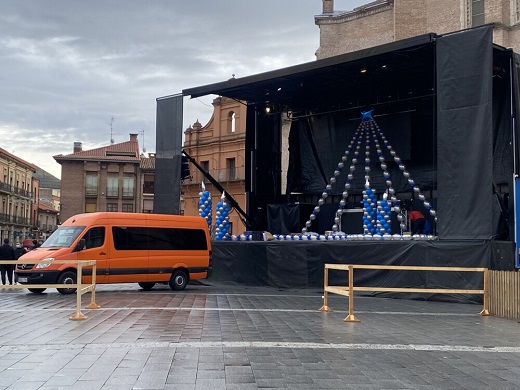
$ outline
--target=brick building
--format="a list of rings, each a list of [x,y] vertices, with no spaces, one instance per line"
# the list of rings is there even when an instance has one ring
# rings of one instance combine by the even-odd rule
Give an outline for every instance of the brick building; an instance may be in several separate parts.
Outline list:
[[[36,169],[35,166],[1,148],[0,149],[0,243],[4,238],[8,238],[12,242],[17,242],[21,241],[25,238],[31,237],[32,231],[32,227],[36,224],[38,207],[38,193],[39,181],[33,175]]]
[[[141,162],[137,134],[130,134],[130,140],[125,142],[90,150],[82,150],[82,145],[79,141],[74,143],[74,149],[73,154],[52,156],[61,166],[61,201],[60,220],[64,221],[73,215],[87,212],[106,211],[141,212],[141,191],[139,191],[141,178],[139,172],[139,167]]]
[[[493,23],[493,43],[512,49],[516,52],[520,51],[520,0],[377,0],[356,8],[351,11],[340,11],[334,10],[334,0],[323,0],[323,13],[315,17],[315,23],[320,29],[320,46],[316,53],[317,59],[325,58],[387,43],[427,33],[443,34],[485,24]]]
[[[213,102],[214,109],[212,117],[204,127],[197,121],[185,131],[184,150],[199,163],[204,170],[210,173],[237,202],[244,211],[245,209],[245,146],[246,108],[245,104],[232,99],[217,97]],[[222,195],[192,164],[190,168],[191,177],[184,180],[181,186],[181,208],[185,215],[198,215],[198,203],[203,181],[207,191],[211,192],[213,205],[213,221],[216,220],[216,206]],[[237,212],[231,212],[230,217],[231,228],[229,232],[233,234],[242,233],[245,229]]]

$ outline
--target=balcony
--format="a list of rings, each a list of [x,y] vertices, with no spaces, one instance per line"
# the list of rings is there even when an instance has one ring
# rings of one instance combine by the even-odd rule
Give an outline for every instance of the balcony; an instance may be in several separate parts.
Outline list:
[[[245,180],[245,167],[244,166],[240,167],[236,167],[231,169],[220,169],[210,170],[209,172],[212,177],[219,182],[228,182],[241,181]],[[208,183],[209,181],[200,171],[191,169],[191,178],[185,179],[181,184],[192,184],[199,183],[203,182]]]
[[[154,194],[154,185],[153,181],[152,183],[145,182],[143,185],[143,194]]]
[[[0,192],[1,192],[26,198],[31,199],[33,198],[33,193],[29,191],[25,190],[21,188],[15,187],[9,184],[4,182],[0,182]]]

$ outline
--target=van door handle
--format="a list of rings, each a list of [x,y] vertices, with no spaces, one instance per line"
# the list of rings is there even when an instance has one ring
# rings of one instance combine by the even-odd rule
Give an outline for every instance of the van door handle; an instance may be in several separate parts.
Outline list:
[[[100,252],[99,255],[106,255],[106,253],[104,252]]]

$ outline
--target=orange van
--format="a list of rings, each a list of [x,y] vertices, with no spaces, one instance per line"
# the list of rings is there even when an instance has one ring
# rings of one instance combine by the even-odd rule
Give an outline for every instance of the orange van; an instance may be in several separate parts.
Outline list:
[[[145,290],[151,290],[156,283],[168,283],[172,290],[183,290],[190,280],[210,278],[211,272],[211,243],[206,220],[202,217],[150,214],[105,212],[78,214],[68,219],[39,247],[23,255],[19,260],[51,260],[49,264],[18,264],[15,272],[18,282],[22,284],[76,284],[77,267],[72,264],[53,264],[52,260],[96,260],[96,284],[114,283],[137,283]],[[83,283],[91,283],[91,268],[84,268]],[[57,288],[61,294],[75,293],[75,288]],[[41,293],[46,288],[30,288],[30,292]]]

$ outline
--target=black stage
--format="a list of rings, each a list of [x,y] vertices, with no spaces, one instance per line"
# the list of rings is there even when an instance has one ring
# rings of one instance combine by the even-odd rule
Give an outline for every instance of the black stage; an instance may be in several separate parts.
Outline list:
[[[215,281],[233,284],[252,286],[268,286],[280,288],[323,288],[324,264],[368,264],[430,266],[485,267],[496,270],[514,270],[514,258],[515,246],[514,242],[485,240],[465,241],[411,241],[378,242],[370,241],[329,241],[325,242],[307,241],[247,241],[243,242],[223,241],[213,241],[213,275],[207,282]],[[355,272],[355,284],[361,286],[409,287],[473,289],[482,288],[482,272],[461,272],[387,271],[360,270]],[[482,296],[436,294],[404,294],[376,293],[386,297],[410,297],[431,300],[467,301],[481,302]],[[329,275],[329,285],[348,285],[347,272],[330,270]]]

